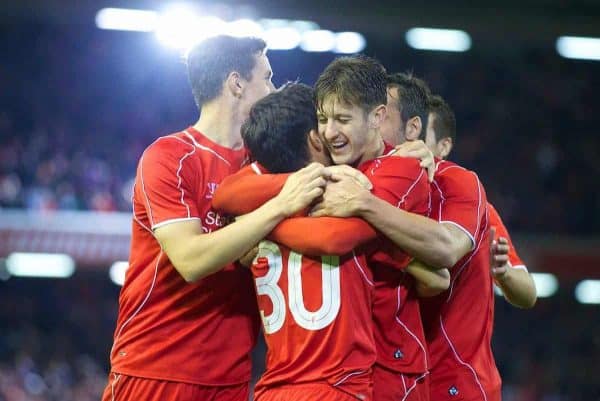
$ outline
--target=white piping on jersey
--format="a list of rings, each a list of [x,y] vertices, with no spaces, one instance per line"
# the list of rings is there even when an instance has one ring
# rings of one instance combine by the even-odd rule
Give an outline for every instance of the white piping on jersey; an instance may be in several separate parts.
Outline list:
[[[353,376],[354,376],[366,373],[368,371],[364,370],[360,370],[358,371],[352,372],[348,374],[341,379],[331,386],[336,387],[338,386],[344,382],[349,378]]]
[[[427,354],[424,346],[415,334],[398,318],[398,314],[400,310],[401,302],[400,292],[401,286],[397,287],[397,307],[395,315],[395,319],[397,323],[401,325],[410,335],[417,342],[423,353],[424,360],[426,369],[428,369],[427,356]]]
[[[140,179],[142,187],[142,191],[147,204],[150,223],[151,227],[153,225],[153,221],[152,212],[150,204],[149,199],[145,190],[145,188],[143,176],[143,162],[144,154],[142,154],[139,164],[140,174]]]
[[[260,169],[257,165],[256,162],[254,162],[250,165],[252,169],[257,175],[262,175],[262,173]]]
[[[407,390],[406,391],[406,386],[404,383],[404,375],[402,375],[403,382],[405,390],[405,394],[401,401],[405,401],[408,397],[412,390],[413,390],[416,388],[418,381],[425,377],[430,373],[428,372],[426,372],[422,374],[422,375],[415,379],[411,387]]]
[[[401,377],[404,390],[405,397],[406,397],[407,391],[406,383],[405,381],[404,374],[401,373],[400,375]]]
[[[406,198],[409,194],[414,188],[421,178],[425,172],[425,170],[423,169],[421,169],[421,173],[419,175],[401,198],[397,204],[396,207],[400,207],[401,204],[403,204]]]
[[[453,292],[454,285],[459,276],[467,265],[469,264],[471,260],[477,252],[483,241],[485,235],[481,235],[477,244],[475,248],[471,253],[471,254],[467,260],[459,267],[450,284],[449,293],[448,297],[446,302],[449,302]],[[486,213],[485,230],[487,230],[487,215]]]
[[[182,132],[192,140],[194,146],[201,149],[212,153],[228,165],[231,166],[230,162],[225,158],[220,155],[215,151],[214,150],[202,145],[198,143],[192,135],[186,130]]]
[[[133,187],[131,200],[132,206],[132,213],[134,221],[138,223],[138,224],[149,232],[153,235],[153,233],[151,229],[141,222],[138,218],[136,214],[135,207],[134,197],[136,184],[134,183]]]
[[[451,221],[442,220],[442,207],[446,199],[445,198],[441,189],[437,183],[435,179],[432,182],[438,192],[441,200],[438,206],[438,223],[447,223],[452,224],[464,231],[470,239],[472,244],[471,250],[475,248],[476,242],[473,236],[466,228],[455,222]]]
[[[355,253],[353,249],[352,253],[353,257],[355,263],[365,280],[369,285],[374,286],[374,283],[369,279],[360,263],[357,258]]]
[[[150,287],[144,299],[139,306],[127,320],[123,324],[119,330],[115,338],[111,352],[111,358],[113,353],[121,334],[123,330],[130,321],[140,312],[142,308],[148,300],[154,287],[156,281],[158,269],[159,262],[162,257],[163,253],[162,248],[157,258],[155,266],[153,279]]]
[[[121,376],[120,374],[113,373],[113,380],[111,384],[111,395],[112,401],[115,401],[115,387]]]
[[[174,223],[184,221],[197,220],[201,220],[201,218],[199,217],[188,217],[186,218],[178,218],[166,220],[160,223],[156,224],[152,226],[152,229],[155,229],[164,226]]]
[[[197,148],[193,147],[192,151],[185,154],[179,161],[179,167],[176,173],[176,175],[178,179],[178,183],[177,187],[180,191],[181,192],[181,196],[180,200],[181,204],[185,206],[187,213],[187,217],[190,218],[191,216],[190,210],[189,206],[185,203],[184,198],[184,192],[182,187],[181,189],[182,179],[180,173],[183,165],[183,161],[188,157],[194,154]]]
[[[476,382],[480,389],[483,396],[484,401],[487,401],[487,397],[482,385],[478,377],[476,372],[472,366],[461,359],[452,343],[447,334],[443,324],[442,318],[440,315],[440,326],[445,337],[455,357],[458,361],[462,365],[467,367],[472,373],[474,377]]]
[[[526,265],[521,264],[519,265],[515,265],[511,267],[515,269],[520,269],[525,271],[528,272],[528,270],[526,266]]]

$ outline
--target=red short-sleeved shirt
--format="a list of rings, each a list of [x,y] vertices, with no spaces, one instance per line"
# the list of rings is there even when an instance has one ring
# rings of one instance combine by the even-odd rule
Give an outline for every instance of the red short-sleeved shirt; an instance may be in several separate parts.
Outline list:
[[[496,238],[501,237],[508,239],[509,251],[508,255],[510,264],[513,268],[522,269],[527,271],[527,267],[518,254],[515,248],[507,229],[504,224],[500,216],[495,208],[492,204],[488,202],[489,223],[490,227],[496,227]]]
[[[451,284],[449,290],[436,297],[421,301],[424,324],[430,353],[431,367],[430,383],[432,400],[468,400],[483,399],[499,391],[501,382],[491,349],[494,312],[494,296],[489,261],[489,226],[486,195],[484,189],[475,173],[448,161],[439,161],[432,188],[432,217],[441,222],[455,225],[464,231],[472,241],[473,250],[468,253],[451,269]]]
[[[245,150],[234,150],[219,146],[191,127],[184,131],[159,138],[145,150],[138,165],[133,198],[132,239],[129,266],[119,300],[119,311],[111,357],[112,371],[126,375],[207,385],[227,385],[249,381],[251,365],[249,354],[255,342],[259,323],[251,275],[248,270],[231,264],[219,272],[193,283],[187,283],[175,269],[153,235],[153,229],[176,221],[197,220],[204,232],[210,232],[222,226],[221,217],[211,208],[211,201],[215,190],[223,179],[239,169],[246,156]]]

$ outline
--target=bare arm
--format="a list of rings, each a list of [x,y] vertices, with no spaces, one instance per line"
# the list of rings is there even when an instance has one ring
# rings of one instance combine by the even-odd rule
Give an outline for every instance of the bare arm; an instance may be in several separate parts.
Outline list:
[[[291,175],[279,194],[256,210],[246,215],[242,219],[214,232],[206,234],[202,233],[202,227],[197,220],[177,222],[159,227],[154,230],[154,234],[164,251],[178,271],[186,281],[192,282],[218,271],[228,264],[238,259],[269,233],[280,221],[305,207],[317,197],[321,195],[326,182],[322,176],[324,167],[316,163],[311,165]]]
[[[513,305],[517,307],[527,309],[531,308],[535,305],[537,298],[537,294],[534,281],[529,273],[526,269],[514,268],[511,263],[510,258],[511,242],[508,238],[502,237],[495,239],[496,232],[496,228],[492,227],[490,233],[491,273],[496,283],[501,289],[506,300]]]
[[[446,269],[438,269],[428,266],[417,260],[412,260],[405,270],[410,274],[415,278],[417,294],[421,297],[430,297],[438,295],[448,289],[450,284],[450,272]]]

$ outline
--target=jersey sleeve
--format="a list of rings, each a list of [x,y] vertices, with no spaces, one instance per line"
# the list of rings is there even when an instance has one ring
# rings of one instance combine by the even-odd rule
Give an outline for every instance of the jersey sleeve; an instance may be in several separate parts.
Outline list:
[[[137,177],[139,194],[150,222],[152,229],[174,222],[200,218],[196,196],[196,189],[203,186],[201,171],[191,163],[190,157],[196,150],[194,146],[178,139],[169,137],[163,137],[146,149],[138,165]]]
[[[432,191],[437,191],[440,199],[439,207],[438,220],[441,223],[447,223],[456,226],[466,233],[470,239],[474,250],[480,230],[485,229],[482,226],[483,217],[487,211],[487,201],[484,189],[475,173],[455,165],[450,166],[442,167],[443,171],[434,179],[432,186]]]
[[[213,208],[220,212],[233,215],[242,215],[250,212],[256,209],[277,195],[283,187],[289,175],[290,174],[264,174],[253,164],[245,167],[237,173],[227,177],[221,183],[215,193],[212,203]]]
[[[374,165],[369,168],[364,172],[373,184],[373,194],[393,205],[409,212],[427,216],[429,211],[430,195],[430,187],[425,169],[421,168],[417,159],[392,156],[376,160]],[[412,259],[410,256],[396,246],[385,238],[369,256],[369,261],[383,264],[398,269],[404,269]]]
[[[501,237],[508,239],[509,251],[508,255],[511,266],[514,268],[522,269],[527,271],[527,267],[517,253],[511,238],[506,227],[494,206],[488,202],[488,210],[489,216],[490,226],[496,228],[496,238]]]
[[[346,218],[324,217],[313,218],[309,217],[294,217],[283,221],[269,234],[269,239],[284,245],[303,254],[316,256],[323,255],[342,255],[352,252],[356,247],[360,246],[377,237],[377,232],[371,225],[359,218]]]

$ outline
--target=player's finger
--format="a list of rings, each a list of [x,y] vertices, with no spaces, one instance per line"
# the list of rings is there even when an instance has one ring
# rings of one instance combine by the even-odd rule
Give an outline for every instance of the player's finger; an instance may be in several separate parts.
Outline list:
[[[495,265],[500,266],[501,266],[507,263],[508,261],[508,256],[506,255],[496,255],[493,257],[494,263]]]
[[[509,250],[509,246],[506,244],[497,243],[495,251],[496,254],[508,254]]]
[[[492,249],[495,244],[496,228],[497,227],[493,226],[490,228],[489,235],[489,244],[490,250],[492,253]]]
[[[316,177],[306,184],[306,188],[307,190],[311,190],[317,187],[324,188],[327,184],[327,180],[321,176]]]
[[[500,244],[504,244],[508,245],[508,239],[504,237],[501,236],[497,238],[498,243]]]

